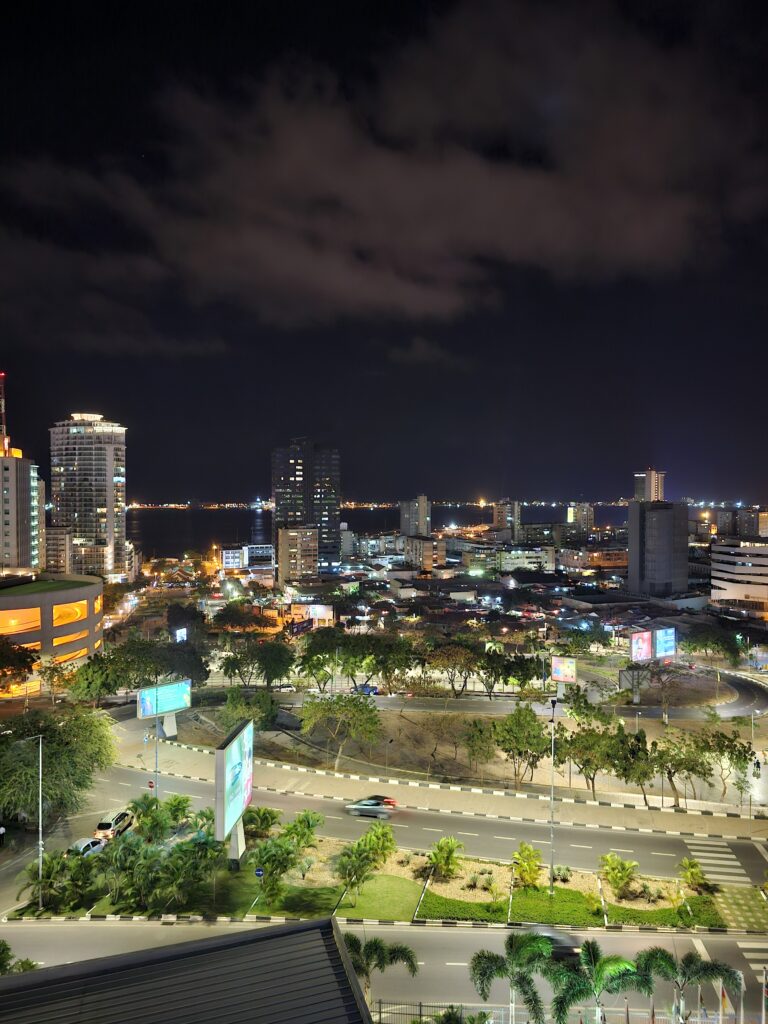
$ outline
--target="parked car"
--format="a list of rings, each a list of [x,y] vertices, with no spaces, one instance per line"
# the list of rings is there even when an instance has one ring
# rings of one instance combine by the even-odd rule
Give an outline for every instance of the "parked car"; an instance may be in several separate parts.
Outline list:
[[[275,686],[275,690],[279,692],[296,692],[296,685],[289,683],[282,683]]]
[[[364,816],[382,819],[389,818],[392,813],[396,810],[396,807],[389,804],[380,798],[366,798],[346,806],[347,812],[352,816]]]
[[[103,839],[91,838],[82,838],[73,843],[67,852],[78,852],[84,857],[88,857],[92,855],[100,853],[104,848],[106,844]]]
[[[133,815],[128,809],[123,809],[115,812],[109,815],[99,822],[93,834],[93,838],[108,841],[121,835],[131,827],[134,820]]]
[[[360,694],[367,695],[379,695],[379,690],[377,686],[369,684],[364,684],[357,687],[356,692]]]

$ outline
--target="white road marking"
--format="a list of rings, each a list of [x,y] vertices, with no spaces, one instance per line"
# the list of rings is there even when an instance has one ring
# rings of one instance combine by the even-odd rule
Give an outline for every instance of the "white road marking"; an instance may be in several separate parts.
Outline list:
[[[593,847],[591,846],[579,844],[571,844],[569,845],[573,848],[592,849]]]
[[[460,835],[467,836],[476,837],[480,834],[467,832],[458,831],[457,834]]]
[[[423,830],[426,831],[441,833],[443,830],[434,828],[427,827],[423,827]]]
[[[609,849],[613,852],[622,852],[633,853],[634,851],[635,850],[623,848],[611,848]]]
[[[768,853],[761,843],[754,841],[753,840],[753,844],[758,851],[764,859],[768,860]]]
[[[405,829],[409,827],[410,826],[402,824],[396,823],[390,823],[393,828],[395,827]]]
[[[459,966],[464,967],[468,966],[468,962],[446,962],[445,965],[448,966]]]
[[[497,836],[499,835],[492,837],[499,840],[504,840],[513,842],[516,841],[516,837],[502,836]]]
[[[124,787],[129,787],[130,789],[131,784],[129,783],[122,782],[118,782],[117,784]]]
[[[676,857],[677,855],[675,854],[652,851],[650,855],[669,857]]]

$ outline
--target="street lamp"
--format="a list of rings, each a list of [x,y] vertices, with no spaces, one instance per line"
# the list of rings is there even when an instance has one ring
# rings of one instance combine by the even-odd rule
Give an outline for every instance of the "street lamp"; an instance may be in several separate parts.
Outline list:
[[[550,720],[551,732],[551,774],[550,797],[550,878],[549,893],[550,897],[554,897],[554,767],[555,745],[555,710],[558,698],[554,697],[550,699],[552,711],[552,716]]]
[[[642,714],[642,712],[636,712],[636,723],[635,734],[637,735],[639,731],[639,718]]]

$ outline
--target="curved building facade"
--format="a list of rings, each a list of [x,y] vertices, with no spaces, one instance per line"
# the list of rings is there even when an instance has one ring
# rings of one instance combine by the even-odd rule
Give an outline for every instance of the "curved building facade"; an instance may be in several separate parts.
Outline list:
[[[0,586],[0,634],[15,644],[23,646],[58,664],[76,662],[100,650],[102,645],[103,583],[99,578],[87,576],[66,576],[53,579],[39,579]]]
[[[711,549],[711,587],[710,602],[722,610],[730,609],[746,617],[768,621],[768,543],[741,543],[733,541],[729,543],[713,543]]]

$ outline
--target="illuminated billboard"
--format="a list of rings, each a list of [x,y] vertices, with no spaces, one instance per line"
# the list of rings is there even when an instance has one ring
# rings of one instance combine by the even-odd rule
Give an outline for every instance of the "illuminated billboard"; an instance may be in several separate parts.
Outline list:
[[[631,634],[631,660],[634,662],[642,662],[652,660],[654,656],[653,647],[653,633],[650,631],[643,631]]]
[[[553,656],[551,666],[551,676],[553,681],[567,683],[576,683],[577,679],[577,674],[576,659],[572,657]]]
[[[183,680],[139,689],[137,696],[137,718],[142,719],[157,717],[176,712],[191,707],[191,679]]]
[[[254,728],[252,719],[240,723],[215,751],[215,838],[221,842],[231,833],[251,801],[253,780],[253,742]]]
[[[676,654],[676,631],[674,627],[661,628],[654,631],[654,656],[659,659],[666,658],[674,658]]]

